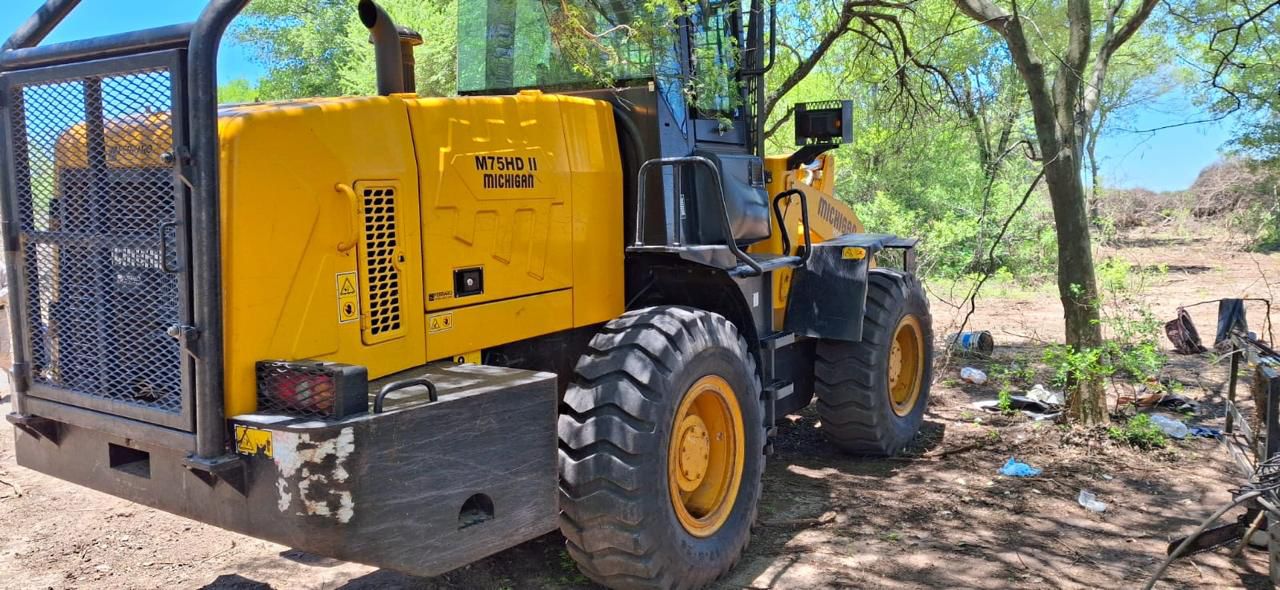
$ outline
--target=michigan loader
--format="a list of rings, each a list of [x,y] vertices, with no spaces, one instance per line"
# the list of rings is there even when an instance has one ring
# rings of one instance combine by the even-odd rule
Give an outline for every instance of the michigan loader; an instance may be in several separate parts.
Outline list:
[[[25,467],[164,511],[326,556],[432,577],[558,529],[585,576],[615,588],[693,588],[728,573],[748,543],[777,419],[816,402],[821,431],[838,448],[857,455],[892,455],[916,435],[928,399],[933,340],[927,300],[914,273],[916,240],[866,232],[854,212],[836,197],[833,148],[852,139],[849,102],[803,103],[794,111],[795,153],[764,155],[764,76],[773,64],[777,14],[765,0],[702,0],[674,21],[672,41],[616,70],[606,84],[572,66],[553,40],[553,25],[567,6],[604,27],[629,23],[640,3],[459,0],[458,96],[428,99],[415,93],[412,47],[426,42],[369,0],[353,1],[351,18],[369,28],[379,95],[219,106],[215,62],[225,31],[249,0],[212,0],[193,23],[55,44],[40,44],[78,2],[49,0],[0,49],[0,208],[14,345],[12,414],[18,462]],[[714,56],[729,83],[694,85],[694,54]]]

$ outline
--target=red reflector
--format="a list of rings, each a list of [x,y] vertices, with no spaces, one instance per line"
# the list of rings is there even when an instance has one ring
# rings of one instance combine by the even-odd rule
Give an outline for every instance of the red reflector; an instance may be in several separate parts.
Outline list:
[[[369,401],[367,371],[364,367],[344,364],[310,361],[262,361],[257,364],[257,412],[262,413],[280,413],[301,416],[339,419],[368,411]]]
[[[297,373],[279,375],[275,380],[273,393],[288,409],[304,412],[318,412],[328,414],[332,413],[336,390],[333,378],[328,375]]]

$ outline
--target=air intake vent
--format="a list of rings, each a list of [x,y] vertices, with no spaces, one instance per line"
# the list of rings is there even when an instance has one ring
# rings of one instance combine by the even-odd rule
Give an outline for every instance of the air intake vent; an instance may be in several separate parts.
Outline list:
[[[393,186],[359,186],[358,191],[362,196],[362,211],[364,226],[364,237],[360,260],[361,280],[364,291],[363,304],[363,340],[367,345],[383,342],[402,336],[404,332],[401,299],[401,265],[404,257],[401,252],[398,222],[397,189]]]

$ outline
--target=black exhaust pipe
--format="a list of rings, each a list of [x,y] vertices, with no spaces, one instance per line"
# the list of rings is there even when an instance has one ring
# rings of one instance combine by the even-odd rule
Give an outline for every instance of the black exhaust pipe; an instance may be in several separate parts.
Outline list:
[[[399,37],[396,25],[383,9],[372,0],[359,0],[358,13],[362,22],[370,32],[372,45],[374,44],[378,93],[383,96],[406,92],[403,63]]]

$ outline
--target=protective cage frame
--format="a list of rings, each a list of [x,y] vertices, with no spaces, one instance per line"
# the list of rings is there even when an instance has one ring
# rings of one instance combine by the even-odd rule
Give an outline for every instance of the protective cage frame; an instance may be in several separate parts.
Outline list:
[[[146,420],[131,412],[119,413],[118,408],[65,403],[73,400],[33,395],[28,343],[31,337],[25,318],[27,301],[9,307],[9,317],[14,336],[14,412],[8,419],[31,433],[55,437],[58,429],[40,425],[49,420],[68,423],[170,447],[190,453],[186,466],[201,472],[221,473],[239,460],[230,453],[224,411],[222,298],[221,293],[219,145],[217,122],[217,54],[227,28],[251,0],[211,0],[195,22],[42,46],[38,46],[77,6],[80,0],[47,0],[0,48],[0,86],[6,88],[59,71],[87,76],[108,74],[160,53],[178,64],[170,73],[174,91],[171,118],[175,134],[171,156],[177,191],[184,192],[173,225],[177,244],[190,244],[177,263],[185,275],[184,298],[189,300],[180,322],[166,329],[182,348],[184,414],[186,421]],[[0,201],[0,216],[7,276],[12,292],[25,294],[17,205],[18,196],[14,149],[9,141],[14,135],[15,106],[7,90],[0,101],[0,121],[6,128],[0,150],[0,186],[6,194]]]

